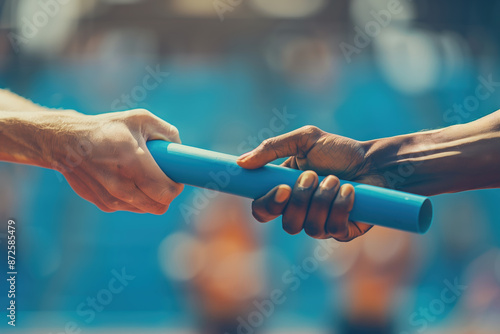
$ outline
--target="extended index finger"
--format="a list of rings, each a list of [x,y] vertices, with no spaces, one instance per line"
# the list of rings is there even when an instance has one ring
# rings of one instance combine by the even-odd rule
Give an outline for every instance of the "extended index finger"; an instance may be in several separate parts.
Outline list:
[[[285,134],[265,140],[254,150],[243,155],[236,161],[241,167],[249,169],[255,169],[264,166],[264,165],[277,159],[292,156],[299,156],[305,153],[310,149],[323,133],[323,131],[316,127],[312,126],[306,126]]]

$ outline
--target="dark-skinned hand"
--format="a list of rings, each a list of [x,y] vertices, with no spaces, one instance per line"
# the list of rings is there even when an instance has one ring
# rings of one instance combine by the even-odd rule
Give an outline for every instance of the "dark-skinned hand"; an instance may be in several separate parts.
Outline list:
[[[303,228],[309,236],[319,239],[333,238],[340,241],[349,241],[366,233],[373,225],[348,220],[349,213],[352,209],[355,197],[353,185],[347,184],[340,186],[339,178],[357,182],[381,186],[385,185],[383,177],[370,170],[362,142],[325,132],[313,126],[307,126],[286,134],[269,139],[263,142],[254,150],[241,156],[237,161],[240,166],[249,169],[255,169],[280,158],[289,157],[282,166],[306,171],[301,175],[292,189],[287,185],[280,185],[276,187],[263,197],[254,201],[252,207],[254,217],[261,222],[268,222],[282,215],[283,229],[290,234],[298,234]],[[318,175],[326,177],[319,185]]]

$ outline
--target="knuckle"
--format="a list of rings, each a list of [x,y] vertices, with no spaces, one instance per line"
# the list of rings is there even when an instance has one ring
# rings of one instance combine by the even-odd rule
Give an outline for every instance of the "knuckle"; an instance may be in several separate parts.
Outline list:
[[[177,196],[182,193],[182,192],[184,189],[184,185],[179,183],[176,183],[174,187],[174,192],[175,196]]]
[[[335,237],[345,237],[347,230],[346,226],[342,222],[337,220],[327,226],[328,232],[330,234]]]
[[[264,150],[268,150],[273,148],[275,141],[272,139],[271,138],[264,140],[261,144],[261,146]]]
[[[301,230],[293,228],[291,228],[283,227],[284,231],[289,234],[291,235],[295,235],[299,234]]]
[[[152,117],[152,113],[146,109],[141,109],[136,109],[130,110],[126,113],[128,113],[127,118],[134,120],[141,120]]]
[[[269,221],[265,218],[263,217],[266,216],[259,211],[263,209],[260,209],[256,207],[252,204],[252,215],[255,219],[256,220],[260,223],[266,223]]]
[[[284,220],[283,223],[283,230],[289,234],[292,235],[297,235],[303,229],[296,226],[292,223]]]
[[[120,202],[120,201],[111,198],[106,201],[106,206],[110,208],[111,210],[116,211],[120,210],[122,206]]]
[[[252,210],[252,214],[253,216],[258,222],[262,223],[266,223],[267,221],[266,219],[257,212],[254,210]]]
[[[173,125],[169,124],[170,126],[171,135],[175,136],[179,136],[180,134],[178,128]]]
[[[313,222],[306,222],[304,229],[305,233],[309,236],[314,238],[319,236],[323,233],[322,232]]]
[[[347,240],[348,238],[348,230],[346,229],[341,229],[336,233],[332,233],[332,236],[338,240]]]
[[[133,110],[136,115],[141,116],[150,116],[151,114],[151,112],[149,110],[141,108],[139,108],[134,110]]]
[[[100,203],[93,203],[102,211],[108,213],[114,212],[115,211],[111,209],[104,205]]]
[[[169,205],[156,205],[153,209],[151,213],[158,215],[162,215],[166,213],[168,211]]]
[[[261,201],[262,200],[256,200],[252,202],[252,214],[253,216],[258,222],[263,223],[267,222],[269,220],[265,219],[266,214],[261,211],[263,211],[263,207]]]
[[[175,185],[169,184],[161,191],[159,195],[157,201],[163,204],[168,204],[173,201],[173,199],[177,196],[179,192],[179,188]]]
[[[318,127],[310,125],[308,125],[301,128],[302,132],[307,135],[317,135],[321,133],[323,131],[318,128]]]

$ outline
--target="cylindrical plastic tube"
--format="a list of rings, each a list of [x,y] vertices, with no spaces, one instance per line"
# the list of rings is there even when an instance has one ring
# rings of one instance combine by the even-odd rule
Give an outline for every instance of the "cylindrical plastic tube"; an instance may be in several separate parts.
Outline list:
[[[282,184],[286,184],[293,187],[302,172],[297,170],[270,164],[255,170],[247,170],[240,167],[236,164],[237,157],[229,155],[159,140],[147,142],[148,148],[159,166],[168,177],[179,183],[205,188],[254,199],[260,198],[276,186]],[[374,186],[341,180],[341,184],[350,182],[355,188],[355,198],[354,205],[349,217],[350,221],[358,221],[421,234],[427,232],[432,220],[432,204],[426,197]]]

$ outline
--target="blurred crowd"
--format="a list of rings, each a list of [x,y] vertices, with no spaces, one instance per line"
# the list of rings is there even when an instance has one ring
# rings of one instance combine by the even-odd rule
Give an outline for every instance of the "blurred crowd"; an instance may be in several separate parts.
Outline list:
[[[238,155],[262,140],[308,124],[361,141],[471,121],[500,108],[498,87],[490,84],[488,98],[475,96],[477,86],[500,81],[500,1],[309,0],[0,0],[0,88],[7,88],[42,105],[92,114],[144,107],[179,128],[183,143]],[[0,247],[5,248],[7,219],[18,221],[19,325],[27,330],[61,332],[70,320],[81,328],[103,332],[126,328],[177,333],[411,333],[498,333],[500,308],[500,190],[490,190],[434,197],[435,221],[427,235],[419,236],[377,227],[353,243],[319,242],[304,235],[290,236],[282,231],[280,219],[263,225],[251,219],[250,201],[188,187],[163,216],[103,212],[74,194],[62,176],[51,170],[0,163]],[[136,278],[89,320],[78,312],[79,305],[105,288],[113,273],[123,269]],[[154,78],[154,85],[144,85],[145,77]],[[0,267],[5,268],[7,259],[0,257]],[[0,282],[0,291],[7,291],[5,282]],[[279,126],[272,119],[282,114]]]

